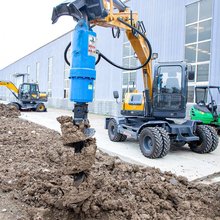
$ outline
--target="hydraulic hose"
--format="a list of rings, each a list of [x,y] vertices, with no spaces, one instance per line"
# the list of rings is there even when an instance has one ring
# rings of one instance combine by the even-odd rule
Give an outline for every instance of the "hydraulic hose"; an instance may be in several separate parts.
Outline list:
[[[71,45],[71,41],[67,46],[64,52],[64,59],[68,66],[70,66],[70,63],[67,57],[67,54],[69,49]],[[98,57],[95,63],[96,66],[99,62],[101,58],[100,54],[98,53],[97,52],[98,56]]]
[[[67,54],[69,49],[71,45],[71,41],[67,46],[64,52],[64,59],[68,66],[70,66],[70,63],[67,57]]]
[[[150,43],[146,36],[139,30],[126,22],[120,18],[118,18],[118,21],[122,23],[133,30],[135,32],[142,36],[146,42],[149,50],[149,55],[144,64],[140,66],[133,68],[127,68],[119,65],[115,63],[109,59],[103,54],[99,51],[97,50],[98,57],[95,64],[97,65],[101,59],[102,58],[109,63],[117,68],[124,70],[131,71],[137,70],[142,68],[148,64],[150,62],[152,53],[152,48]],[[70,63],[67,57],[67,53],[69,48],[70,48],[71,44],[71,41],[67,46],[64,52],[64,58],[66,63],[70,66]]]
[[[135,31],[143,37],[147,44],[149,49],[149,55],[147,59],[144,64],[138,67],[132,68],[128,68],[120,66],[116,64],[112,61],[110,60],[100,52],[98,50],[98,53],[101,57],[102,58],[112,65],[116,67],[117,68],[124,70],[131,71],[140,69],[147,65],[151,59],[152,49],[151,45],[149,41],[145,35],[140,31],[136,28],[124,21],[120,18],[118,18],[118,22],[119,21],[125,25],[129,27],[133,30]]]

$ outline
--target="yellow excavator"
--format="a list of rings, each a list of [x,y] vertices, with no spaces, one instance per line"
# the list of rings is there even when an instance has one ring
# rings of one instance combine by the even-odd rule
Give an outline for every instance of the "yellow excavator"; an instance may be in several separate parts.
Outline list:
[[[3,86],[8,88],[17,100],[17,101],[9,103],[9,105],[13,105],[14,106],[19,110],[31,110],[39,112],[45,112],[46,110],[46,106],[45,108],[44,102],[47,102],[48,98],[47,93],[45,92],[41,92],[40,93],[38,84],[34,83],[23,83],[17,88],[12,82],[8,81],[0,81],[0,86]]]
[[[139,140],[140,149],[144,156],[151,158],[160,158],[165,156],[169,151],[171,145],[174,144],[181,146],[188,144],[191,150],[198,153],[208,153],[214,151],[218,145],[218,139],[216,131],[211,127],[206,125],[202,125],[199,121],[193,121],[189,120],[182,123],[176,123],[174,119],[185,118],[186,114],[187,93],[188,79],[194,79],[194,72],[190,70],[185,62],[172,62],[156,63],[152,71],[152,61],[153,55],[151,45],[146,35],[146,30],[142,21],[138,21],[138,13],[131,10],[121,0],[76,0],[74,1],[66,1],[53,9],[52,20],[54,24],[60,16],[66,15],[71,16],[77,23],[72,36],[72,41],[66,48],[64,57],[67,63],[71,65],[70,72],[71,89],[70,92],[70,100],[74,102],[74,123],[80,123],[88,120],[88,103],[93,101],[94,87],[94,81],[96,77],[95,65],[102,59],[114,66],[123,70],[129,71],[142,69],[143,77],[144,91],[128,94],[123,104],[123,108],[121,112],[122,116],[106,118],[106,123],[105,128],[108,129],[108,133],[110,140],[116,142],[125,141],[127,137]],[[96,34],[93,30],[94,25],[108,28],[112,28],[113,37],[116,38],[120,36],[120,31],[125,29],[125,33],[133,48],[140,63],[140,66],[133,68],[127,68],[119,65],[110,60],[102,53],[96,49]],[[67,58],[67,51],[72,43],[72,58],[70,63]],[[85,130],[85,134],[90,136],[94,133],[91,128]],[[114,96],[117,100],[119,96],[117,91],[114,91]]]

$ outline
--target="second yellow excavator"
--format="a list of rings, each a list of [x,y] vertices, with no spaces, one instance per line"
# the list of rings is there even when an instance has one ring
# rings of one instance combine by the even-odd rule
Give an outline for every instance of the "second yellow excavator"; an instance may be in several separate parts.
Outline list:
[[[45,92],[41,92],[40,93],[38,84],[34,83],[23,83],[17,88],[12,82],[8,81],[0,81],[0,86],[4,86],[8,88],[12,93],[17,100],[17,101],[9,103],[9,104],[14,106],[19,110],[31,110],[39,112],[45,112],[46,110],[46,106],[45,108],[44,102],[47,102],[48,98],[47,93]]]

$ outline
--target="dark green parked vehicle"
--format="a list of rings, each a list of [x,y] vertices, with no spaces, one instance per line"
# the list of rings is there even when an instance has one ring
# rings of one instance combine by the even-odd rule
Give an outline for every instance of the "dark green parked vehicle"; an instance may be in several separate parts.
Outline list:
[[[190,118],[193,120],[200,120],[203,124],[210,125],[214,127],[218,130],[218,134],[220,134],[220,112],[218,112],[218,108],[217,103],[214,98],[215,96],[218,100],[219,103],[220,101],[220,86],[197,86],[196,88],[195,86],[196,104],[191,108],[190,113]]]

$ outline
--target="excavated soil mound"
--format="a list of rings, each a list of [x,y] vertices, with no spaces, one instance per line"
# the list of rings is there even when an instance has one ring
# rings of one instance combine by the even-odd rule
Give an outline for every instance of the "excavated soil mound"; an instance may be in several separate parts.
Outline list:
[[[20,116],[20,112],[16,107],[11,105],[7,105],[0,103],[0,118],[4,117],[9,118],[18,118],[16,117]]]
[[[86,178],[79,182],[74,180],[74,173],[84,171],[95,161],[91,161],[88,166],[83,163],[88,164],[88,158],[92,159],[96,149],[95,139],[90,139],[86,140],[86,145],[79,154],[73,147],[63,145],[63,140],[59,133],[26,121],[16,118],[0,118],[0,206],[3,208],[0,211],[0,219],[12,220],[17,219],[51,220],[58,219],[66,220],[79,219],[111,219],[115,220],[120,219],[190,219],[220,219],[220,185],[196,185],[187,181],[185,178],[176,176],[168,172],[162,173],[159,169],[147,168],[122,162],[118,157],[111,157],[99,151],[97,152],[95,164],[90,171],[86,172]]]

